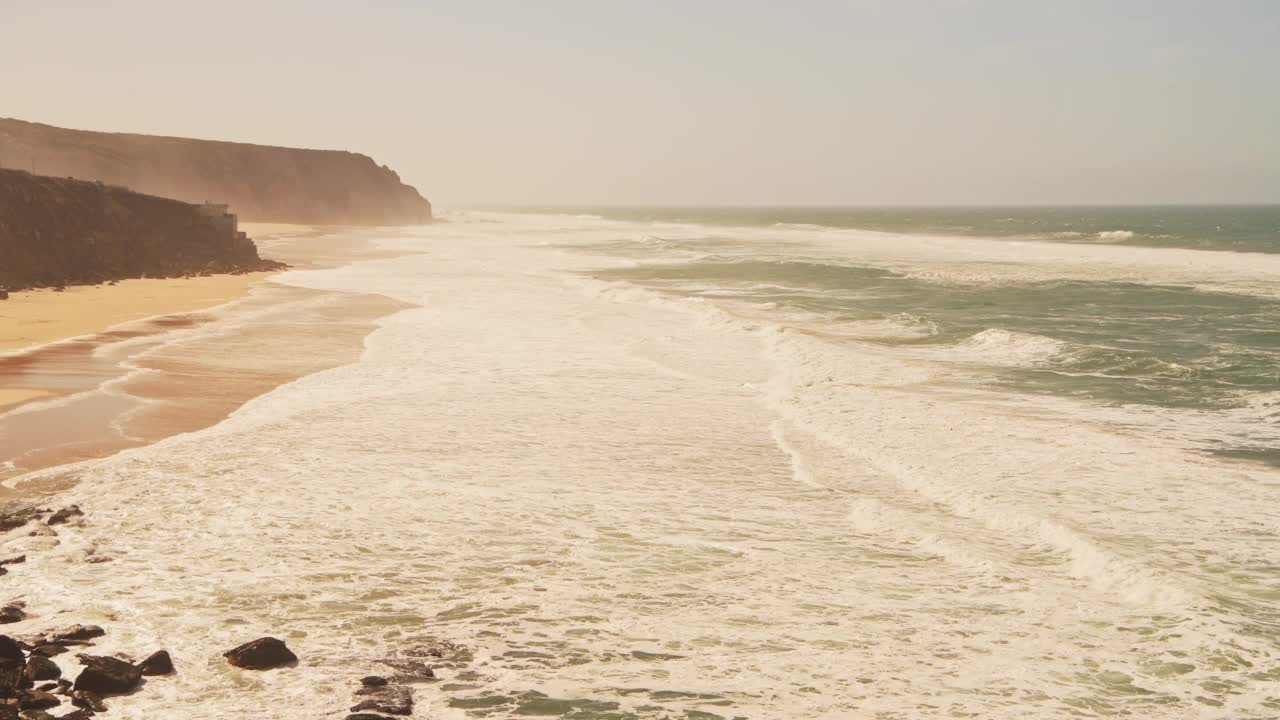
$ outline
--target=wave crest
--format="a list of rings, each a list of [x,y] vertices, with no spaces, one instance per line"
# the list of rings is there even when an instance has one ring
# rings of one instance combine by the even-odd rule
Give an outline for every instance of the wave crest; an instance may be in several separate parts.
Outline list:
[[[1126,230],[1115,230],[1111,231],[1101,231],[1097,233],[1098,240],[1104,242],[1124,242],[1130,240],[1135,236],[1134,232]]]
[[[977,333],[954,345],[952,349],[965,358],[993,364],[1015,366],[1036,365],[1046,363],[1063,355],[1069,348],[1068,343],[1045,336],[1006,330],[998,328],[990,328]]]

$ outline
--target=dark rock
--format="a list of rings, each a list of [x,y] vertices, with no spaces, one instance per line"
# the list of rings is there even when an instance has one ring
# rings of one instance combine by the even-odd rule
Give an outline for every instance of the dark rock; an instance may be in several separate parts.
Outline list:
[[[361,679],[362,686],[367,687],[382,687],[388,685],[388,680],[383,677],[370,675],[372,676],[367,676]]]
[[[23,526],[36,519],[41,512],[33,506],[22,505],[11,503],[0,509],[0,532],[6,532]]]
[[[0,559],[0,566],[25,563],[26,559],[26,554],[13,556]]]
[[[57,682],[47,682],[35,687],[35,689],[45,692],[56,693],[62,688]]]
[[[371,713],[360,712],[348,715],[344,720],[391,720],[384,716]]]
[[[138,665],[144,676],[166,675],[175,672],[171,658],[168,652],[164,650],[160,650],[147,657],[142,661]]]
[[[24,674],[29,681],[35,682],[49,680],[55,680],[61,677],[61,669],[52,661],[46,657],[33,654],[27,659]]]
[[[95,716],[95,712],[90,709],[81,708],[70,713],[59,716],[58,720],[89,720]]]
[[[473,659],[473,651],[466,646],[446,640],[440,640],[412,647],[380,662],[398,671],[393,679],[399,682],[427,682],[437,679],[433,669],[437,667],[456,668],[463,667]]]
[[[57,683],[58,689],[50,692],[55,692],[55,694],[61,694],[68,695],[72,690],[73,686],[72,682],[64,677],[58,680]]]
[[[86,558],[86,562],[92,564],[97,564],[111,562],[113,561],[113,557],[105,556],[94,555]]]
[[[86,690],[74,690],[71,694],[71,700],[72,704],[78,707],[96,712],[106,712],[108,708],[99,694],[95,692]]]
[[[23,673],[25,666],[25,660],[22,647],[16,640],[8,636],[0,635],[0,697],[14,697],[23,679]]]
[[[70,505],[55,512],[46,520],[46,524],[50,526],[60,524],[66,523],[73,517],[83,516],[83,513],[77,505]]]
[[[61,700],[49,693],[40,691],[33,690],[20,693],[19,698],[19,706],[20,710],[43,710],[55,707],[61,704]]]
[[[272,637],[264,637],[239,646],[223,654],[230,664],[239,668],[259,670],[275,668],[295,663],[298,659],[294,653],[288,649],[284,642]]]
[[[26,618],[25,607],[25,603],[19,602],[13,602],[0,607],[0,624],[8,624],[18,622]]]
[[[365,687],[355,693],[360,696],[368,697],[350,708],[351,712],[370,711],[393,715],[407,716],[412,714],[413,702],[412,690],[408,687],[397,685],[390,685],[382,687]]]
[[[380,661],[398,672],[393,678],[401,682],[422,682],[436,679],[432,662],[417,658],[397,658]]]
[[[403,652],[403,656],[418,658],[428,658],[433,659],[436,666],[454,668],[467,664],[473,659],[474,653],[468,646],[446,640],[438,640],[432,642],[412,647]]]
[[[101,627],[94,625],[77,625],[51,634],[49,638],[50,642],[66,644],[73,643],[84,643],[92,639],[104,636],[105,632]]]
[[[87,691],[101,695],[118,694],[130,692],[137,687],[142,677],[142,670],[131,663],[112,657],[81,654],[76,657],[85,668],[76,679],[74,686],[76,691]]]
[[[50,658],[67,652],[67,648],[63,644],[49,643],[42,643],[30,650],[32,654]]]
[[[19,717],[23,720],[57,720],[56,717],[43,710],[25,710],[20,713]]]

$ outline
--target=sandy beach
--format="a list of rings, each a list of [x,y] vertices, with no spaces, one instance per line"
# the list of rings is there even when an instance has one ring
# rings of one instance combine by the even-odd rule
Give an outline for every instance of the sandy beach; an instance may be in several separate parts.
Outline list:
[[[0,481],[13,479],[30,471],[100,457],[214,424],[248,400],[292,379],[354,359],[374,320],[401,307],[385,298],[290,287],[271,282],[272,272],[173,279],[137,279],[107,285],[15,293],[0,306]],[[302,226],[255,224],[246,227],[273,257],[283,258],[294,267],[327,267],[347,261],[365,243],[353,235]],[[69,484],[45,481],[37,485],[20,485],[22,493],[58,490]],[[6,487],[0,496],[19,492],[18,487]]]
[[[154,316],[180,314],[219,305],[244,296],[252,285],[268,277],[270,273],[249,274],[169,279],[137,279],[120,281],[116,284],[68,288],[63,291],[45,289],[13,293],[9,299],[0,304],[0,353],[8,354],[30,347],[102,331],[113,326]]]

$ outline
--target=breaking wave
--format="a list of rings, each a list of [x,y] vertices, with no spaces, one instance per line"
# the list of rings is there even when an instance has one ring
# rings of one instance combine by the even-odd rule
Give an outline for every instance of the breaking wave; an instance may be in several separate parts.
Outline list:
[[[1044,364],[1061,357],[1071,349],[1071,344],[1041,335],[1011,331],[998,328],[988,328],[952,346],[949,354],[958,359],[982,362],[995,365],[1023,366]]]
[[[1126,230],[1117,230],[1113,231],[1101,231],[1096,234],[1099,241],[1106,242],[1124,242],[1130,240],[1135,236],[1134,232]]]

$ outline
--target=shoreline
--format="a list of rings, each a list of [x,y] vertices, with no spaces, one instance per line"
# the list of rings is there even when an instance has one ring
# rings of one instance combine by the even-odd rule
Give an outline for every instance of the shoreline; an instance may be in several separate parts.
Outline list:
[[[0,357],[25,354],[43,347],[105,332],[117,326],[164,316],[178,315],[209,309],[244,297],[253,285],[276,274],[276,271],[239,274],[166,279],[129,279],[110,284],[68,287],[64,290],[40,289],[13,292],[8,300],[0,302]]]
[[[403,307],[385,297],[310,290],[274,282],[275,271],[240,275],[122,281],[118,284],[21,293],[0,304],[0,499],[55,493],[75,485],[74,480],[42,477],[39,481],[22,481],[30,473],[96,459],[216,424],[251,399],[302,376],[352,361],[363,348],[363,338],[376,327],[375,321]],[[299,269],[335,267],[365,256],[370,243],[356,233],[314,227],[251,225],[269,251]],[[324,324],[325,332],[315,333],[315,324]],[[7,328],[5,319],[19,322]]]

